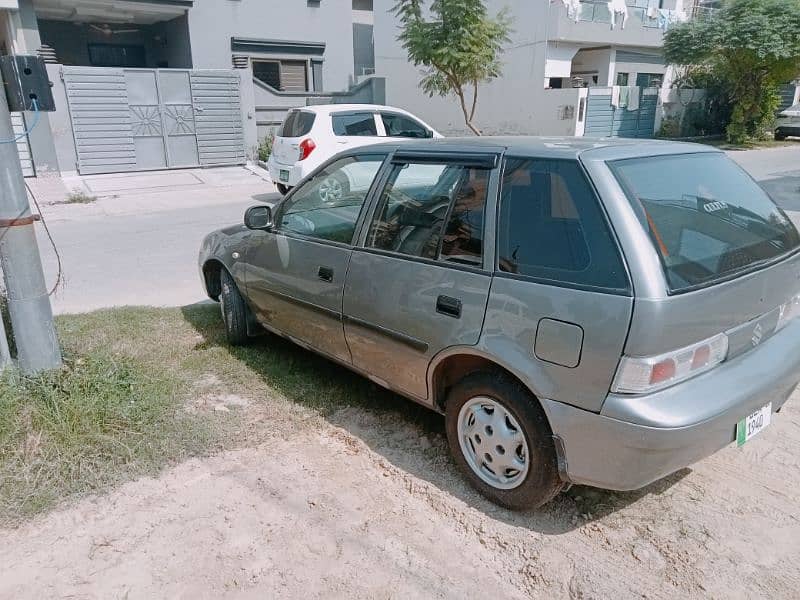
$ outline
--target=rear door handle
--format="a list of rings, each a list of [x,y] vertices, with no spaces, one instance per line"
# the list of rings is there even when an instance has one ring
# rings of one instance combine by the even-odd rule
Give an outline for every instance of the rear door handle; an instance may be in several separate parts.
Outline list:
[[[318,277],[322,280],[328,282],[332,282],[334,275],[334,271],[331,267],[320,266],[318,269]]]
[[[456,318],[460,318],[462,309],[462,302],[458,299],[444,295],[440,295],[437,299],[436,306],[436,312],[448,316]]]

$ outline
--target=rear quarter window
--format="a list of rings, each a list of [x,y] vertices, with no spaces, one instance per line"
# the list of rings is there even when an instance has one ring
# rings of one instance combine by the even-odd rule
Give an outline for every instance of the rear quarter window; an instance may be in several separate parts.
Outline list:
[[[609,164],[660,256],[670,291],[677,292],[711,284],[750,270],[796,250],[800,244],[800,238],[794,225],[757,184],[737,165],[723,153],[695,153],[617,160]]]
[[[594,191],[582,169],[576,161],[509,158],[506,164],[502,185],[498,231],[499,271],[540,280],[545,283],[625,292],[629,290],[628,278],[616,244]]]
[[[313,127],[316,117],[314,113],[303,111],[291,111],[287,116],[281,128],[280,137],[294,138],[308,135]]]

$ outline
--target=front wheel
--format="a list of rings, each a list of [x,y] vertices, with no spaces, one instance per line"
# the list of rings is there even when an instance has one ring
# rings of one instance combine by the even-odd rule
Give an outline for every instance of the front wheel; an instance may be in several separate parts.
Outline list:
[[[286,185],[281,183],[277,183],[276,185],[277,189],[280,194],[285,196],[290,190],[290,188]]]
[[[448,394],[446,406],[446,431],[451,452],[472,486],[489,499],[502,506],[515,510],[535,508],[545,504],[558,494],[564,485],[558,474],[557,458],[550,428],[545,415],[537,400],[519,382],[504,374],[479,372],[468,375],[453,387]]]
[[[318,194],[321,201],[328,204],[335,204],[342,201],[342,199],[350,193],[350,183],[347,177],[340,173],[334,173],[323,179],[318,188]]]
[[[219,297],[222,316],[228,342],[233,346],[246,344],[249,340],[247,321],[248,314],[246,304],[231,275],[223,268],[220,273],[220,282],[221,292]]]

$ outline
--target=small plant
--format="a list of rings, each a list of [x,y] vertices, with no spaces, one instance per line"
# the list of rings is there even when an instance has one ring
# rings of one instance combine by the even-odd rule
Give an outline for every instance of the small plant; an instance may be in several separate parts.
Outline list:
[[[676,116],[671,116],[663,119],[656,135],[659,138],[675,138],[680,136],[681,128],[680,118]]]
[[[87,194],[85,191],[77,188],[71,192],[67,195],[66,199],[61,203],[66,204],[87,204],[95,202],[98,197]]]
[[[261,140],[257,149],[258,159],[263,162],[267,162],[272,152],[275,137],[274,133],[270,133]]]

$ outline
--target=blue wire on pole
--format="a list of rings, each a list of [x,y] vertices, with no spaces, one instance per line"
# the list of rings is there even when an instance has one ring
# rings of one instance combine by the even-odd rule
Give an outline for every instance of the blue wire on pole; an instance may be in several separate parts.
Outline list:
[[[32,132],[39,122],[40,114],[38,103],[37,99],[32,99],[34,117],[33,122],[30,127],[30,128],[16,136],[15,138],[8,140],[0,140],[0,144],[8,144],[15,143],[21,139],[27,136]]]

